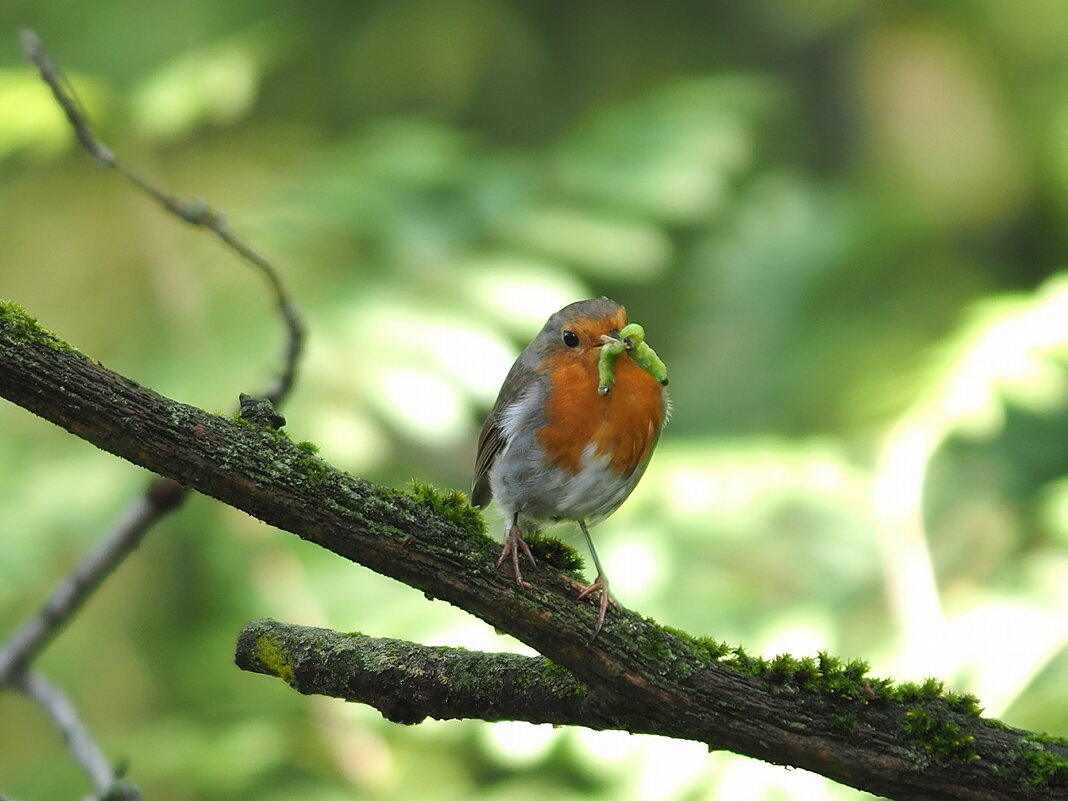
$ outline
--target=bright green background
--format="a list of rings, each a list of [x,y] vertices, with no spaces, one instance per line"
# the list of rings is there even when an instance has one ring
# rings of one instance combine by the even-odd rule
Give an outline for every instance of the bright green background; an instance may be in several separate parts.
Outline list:
[[[282,336],[262,281],[205,235],[169,218],[74,148],[59,113],[18,52],[17,26],[32,25],[72,80],[104,138],[129,165],[175,193],[207,198],[280,266],[311,330],[298,388],[285,408],[293,438],[314,440],[334,465],[398,487],[413,477],[465,489],[478,428],[513,357],[551,311],[576,298],[605,293],[625,304],[669,366],[676,411],[645,480],[622,510],[594,532],[619,599],[662,622],[760,651],[866,657],[877,673],[903,679],[937,675],[1011,724],[1068,735],[1068,373],[1068,284],[1060,275],[1068,245],[1068,5],[1058,0],[892,3],[851,0],[752,0],[746,3],[453,0],[364,2],[88,3],[8,0],[0,11],[0,296],[15,300],[88,355],[174,398],[227,413],[277,369]],[[368,709],[295,694],[279,681],[240,672],[231,664],[234,640],[243,623],[258,616],[483,649],[514,647],[477,620],[198,496],[157,528],[38,663],[70,692],[98,739],[151,799],[751,799],[863,797],[809,775],[655,738],[464,721],[398,728]],[[0,636],[24,618],[147,483],[146,475],[6,403],[0,403]],[[0,790],[26,800],[81,797],[87,785],[38,709],[17,695],[0,694]]]

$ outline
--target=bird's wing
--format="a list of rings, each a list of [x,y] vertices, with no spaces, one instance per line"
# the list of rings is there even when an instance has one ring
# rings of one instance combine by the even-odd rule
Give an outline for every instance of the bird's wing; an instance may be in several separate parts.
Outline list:
[[[525,367],[520,367],[521,358],[514,363],[500,390],[497,400],[479,435],[471,497],[472,506],[481,507],[487,505],[492,497],[489,474],[496,459],[508,443],[509,433],[506,429],[505,418],[513,412],[514,405],[523,401],[540,378],[537,372]]]
[[[491,499],[491,488],[489,480],[489,471],[497,456],[503,448],[505,443],[503,432],[496,416],[491,416],[484,425],[480,433],[471,496],[472,505],[478,507],[486,506]]]

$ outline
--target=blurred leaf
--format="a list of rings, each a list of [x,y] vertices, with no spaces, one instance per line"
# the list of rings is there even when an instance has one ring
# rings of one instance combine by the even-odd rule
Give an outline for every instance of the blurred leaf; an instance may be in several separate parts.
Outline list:
[[[547,206],[518,216],[506,234],[510,243],[574,265],[599,275],[625,281],[646,281],[663,273],[672,254],[670,241],[659,231],[638,219],[571,208]]]
[[[158,139],[175,139],[189,133],[202,124],[226,125],[247,115],[255,102],[259,88],[262,66],[253,46],[248,42],[232,41],[213,45],[190,52],[162,66],[153,74],[144,79],[131,96],[131,122],[138,131],[148,137]]]

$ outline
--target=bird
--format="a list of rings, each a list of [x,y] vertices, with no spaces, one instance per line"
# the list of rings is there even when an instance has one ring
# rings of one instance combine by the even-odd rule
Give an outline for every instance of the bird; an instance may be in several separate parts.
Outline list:
[[[600,380],[598,368],[602,348],[609,344],[616,353],[632,347],[628,339],[620,349],[621,331],[629,324],[625,307],[606,297],[576,301],[555,312],[513,363],[479,435],[471,495],[472,506],[483,507],[495,500],[504,516],[505,536],[497,567],[509,561],[518,587],[523,588],[520,554],[536,567],[536,561],[523,536],[544,524],[562,521],[576,521],[590,551],[597,574],[593,583],[583,587],[576,600],[601,592],[593,639],[601,633],[611,596],[607,579],[587,527],[611,515],[629,496],[645,472],[671,410],[665,368],[659,379],[631,358],[621,357],[614,363],[614,380],[610,389]]]

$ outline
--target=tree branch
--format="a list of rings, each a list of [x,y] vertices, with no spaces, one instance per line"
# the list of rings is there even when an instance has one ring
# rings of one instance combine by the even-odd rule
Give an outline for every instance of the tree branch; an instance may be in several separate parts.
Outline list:
[[[418,498],[336,471],[279,432],[235,422],[168,399],[93,362],[42,329],[14,304],[0,302],[0,394],[100,447],[211,496],[347,558],[456,605],[520,639],[568,671],[587,688],[581,711],[590,724],[664,733],[778,763],[806,768],[851,786],[900,799],[1027,799],[1068,797],[1068,745],[981,718],[972,699],[942,692],[939,684],[899,687],[865,675],[865,666],[831,659],[763,661],[711,641],[690,638],[625,610],[612,615],[595,644],[588,641],[596,611],[589,605],[574,602],[579,582],[550,568],[540,569],[531,587],[520,592],[508,576],[493,567],[498,545],[483,534],[481,521],[458,493],[444,496],[421,491]],[[313,664],[328,657],[339,641],[310,635],[290,651]],[[282,666],[298,663],[286,653],[276,641]],[[514,660],[488,662],[515,671]]]
[[[618,727],[618,723],[578,709],[588,697],[588,689],[571,674],[545,658],[475,652],[460,648],[420,646],[403,640],[373,638],[357,633],[344,634],[325,629],[262,620],[247,624],[237,641],[236,664],[243,669],[281,678],[300,693],[325,695],[368,704],[379,710],[386,718],[396,723],[416,724],[428,717],[447,719],[517,720],[558,725],[579,725],[601,729]]]

